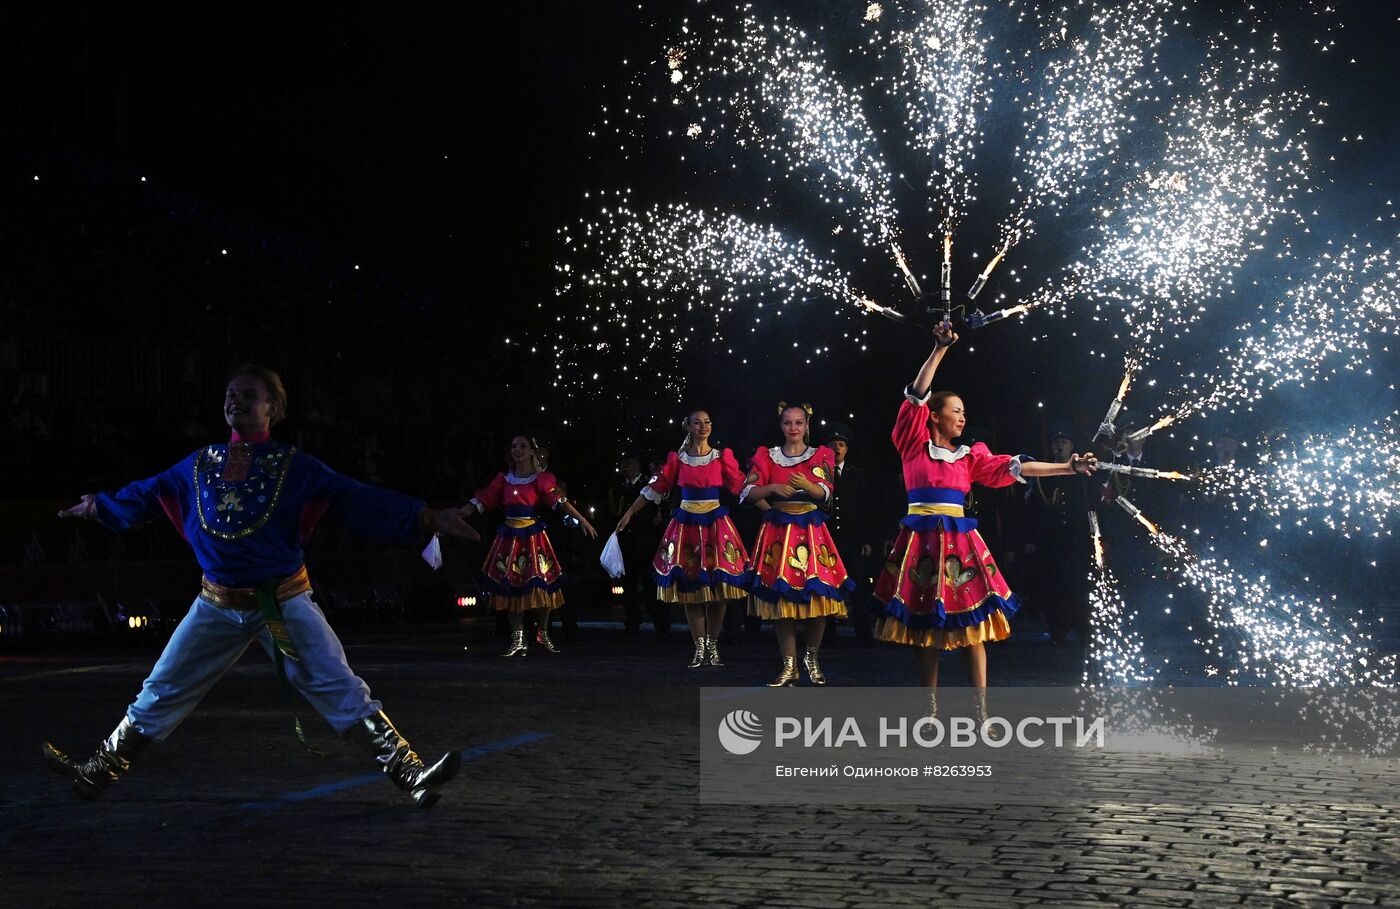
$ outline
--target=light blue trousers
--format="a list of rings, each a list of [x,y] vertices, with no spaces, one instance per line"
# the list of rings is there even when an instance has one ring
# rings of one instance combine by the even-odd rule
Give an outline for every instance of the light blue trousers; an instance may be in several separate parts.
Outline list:
[[[271,637],[260,612],[224,609],[198,597],[172,636],[126,715],[139,731],[157,741],[164,741],[198,704],[217,681],[238,661],[255,637],[271,657],[274,651]],[[284,622],[301,660],[284,660],[288,679],[340,735],[357,721],[381,710],[381,704],[371,698],[367,684],[350,670],[342,645],[308,591],[281,603]]]

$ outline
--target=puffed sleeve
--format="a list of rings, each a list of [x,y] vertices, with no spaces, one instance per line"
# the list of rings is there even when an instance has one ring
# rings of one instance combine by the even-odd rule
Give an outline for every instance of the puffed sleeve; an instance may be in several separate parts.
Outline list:
[[[761,485],[765,485],[769,482],[770,470],[772,463],[766,448],[760,446],[755,452],[751,460],[749,472],[743,481],[743,486],[739,494],[740,503],[745,502],[754,488]]]
[[[483,513],[500,507],[506,482],[505,475],[502,471],[486,486],[476,492],[470,501],[478,511]]]
[[[317,459],[304,453],[298,453],[292,469],[308,473],[307,486],[310,492],[300,520],[303,540],[308,537],[317,517],[324,512],[338,521],[355,535],[384,542],[406,544],[414,543],[422,533],[421,516],[426,506],[424,501],[398,492],[366,484],[339,474]]]
[[[971,462],[971,482],[994,488],[1008,486],[1015,482],[1026,483],[1021,474],[1023,456],[993,455],[984,443],[978,442],[971,447],[969,455]]]
[[[829,504],[833,495],[833,488],[835,473],[835,466],[834,452],[826,446],[819,446],[813,457],[812,472],[817,485],[823,489],[825,493],[823,503]]]
[[[145,524],[164,512],[181,534],[185,535],[183,524],[186,491],[192,490],[195,452],[165,471],[152,477],[131,483],[114,493],[100,493],[95,496],[96,515],[102,524],[112,530],[123,531]]]
[[[930,438],[928,426],[929,413],[928,402],[932,392],[926,392],[922,398],[915,397],[911,388],[906,386],[904,393],[905,400],[900,406],[892,433],[891,438],[902,459],[907,459],[917,454],[926,447]]]
[[[661,504],[667,495],[677,484],[680,462],[677,452],[670,452],[660,472],[642,489],[641,493],[646,499],[654,504]]]
[[[550,472],[542,471],[536,477],[535,484],[543,503],[551,508],[557,508],[566,498],[563,492],[558,486],[557,478]]]
[[[731,449],[726,448],[721,451],[721,471],[723,488],[732,494],[739,494],[745,484],[745,475],[739,466]]]

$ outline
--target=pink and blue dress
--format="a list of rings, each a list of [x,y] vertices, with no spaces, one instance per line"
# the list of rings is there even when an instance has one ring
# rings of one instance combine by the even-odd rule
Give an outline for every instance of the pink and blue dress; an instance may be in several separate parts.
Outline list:
[[[901,457],[908,507],[894,546],[876,581],[872,605],[877,617],[875,633],[879,639],[916,646],[952,649],[1008,638],[1011,630],[1008,619],[1020,606],[978,530],[976,519],[964,515],[964,502],[974,483],[997,489],[1021,481],[1022,457],[992,454],[983,442],[951,449],[935,445],[930,436],[928,394],[919,399],[907,387],[891,437]]]
[[[523,477],[501,472],[470,500],[480,512],[501,509],[506,517],[499,527],[482,569],[482,584],[492,595],[492,605],[497,610],[515,612],[557,608],[565,603],[562,588],[565,577],[540,516],[541,507],[555,508],[565,499],[554,476],[546,470]]]
[[[789,484],[794,476],[802,475],[822,491],[820,501],[799,488],[789,497],[770,497],[749,563],[750,614],[765,619],[801,619],[847,615],[845,601],[856,584],[848,576],[829,529],[824,508],[831,501],[835,459],[831,450],[825,446],[809,447],[797,456],[784,455],[781,446],[756,450],[740,501],[748,498],[753,487],[772,484]]]
[[[718,602],[745,597],[747,553],[726,507],[719,500],[721,490],[738,495],[744,478],[731,449],[713,449],[703,457],[684,452],[672,452],[661,470],[640,493],[653,503],[660,504],[674,488],[680,491],[680,504],[674,511],[652,562],[658,598],[664,602],[690,604]]]

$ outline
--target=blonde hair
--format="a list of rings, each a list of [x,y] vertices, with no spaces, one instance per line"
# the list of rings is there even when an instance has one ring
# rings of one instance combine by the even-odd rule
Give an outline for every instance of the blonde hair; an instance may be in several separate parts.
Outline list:
[[[682,454],[690,450],[694,444],[694,440],[688,426],[691,419],[696,413],[706,413],[708,416],[710,412],[702,408],[698,408],[689,412],[683,420],[683,425],[687,427],[684,437],[680,446],[677,450],[677,454]]]

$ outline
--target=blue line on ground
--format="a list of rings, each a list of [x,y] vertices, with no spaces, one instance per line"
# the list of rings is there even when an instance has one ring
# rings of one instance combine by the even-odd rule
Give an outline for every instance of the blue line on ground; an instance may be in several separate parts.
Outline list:
[[[270,800],[243,803],[240,808],[256,810],[284,807],[295,803],[325,796],[370,784],[382,784],[386,782],[382,773],[375,773],[356,777],[298,792],[289,793]],[[526,732],[518,735],[462,750],[461,754],[464,761],[470,761],[496,753],[549,738],[554,733]]]

